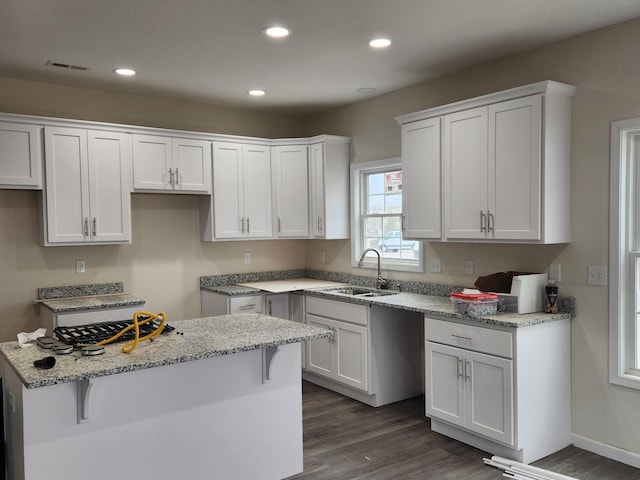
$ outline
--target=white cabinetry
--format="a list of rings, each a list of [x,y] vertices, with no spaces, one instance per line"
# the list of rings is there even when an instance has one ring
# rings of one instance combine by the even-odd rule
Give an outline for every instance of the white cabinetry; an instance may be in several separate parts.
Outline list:
[[[421,344],[422,316],[416,313],[390,308],[334,300],[307,295],[305,299],[305,317],[308,324],[333,330],[333,338],[309,341],[306,346],[306,369],[303,375],[305,379],[373,406],[383,405],[419,395],[422,391],[421,366]]]
[[[270,147],[266,145],[218,142],[213,143],[213,196],[203,199],[201,206],[201,234],[203,240],[239,239],[243,238],[260,239],[272,238],[271,187],[271,164]]]
[[[570,328],[568,320],[518,328],[497,327],[493,328],[481,327],[468,322],[461,323],[425,317],[425,413],[431,418],[432,429],[494,454],[529,463],[567,446],[570,439]]]
[[[133,139],[133,178],[135,191],[150,191],[206,194],[211,192],[211,143],[207,141],[171,137],[134,134]]]
[[[311,237],[329,239],[340,239],[349,238],[350,230],[349,215],[349,139],[345,137],[322,136],[322,140],[311,144],[310,151],[311,176],[310,181],[311,215]]]
[[[17,123],[0,122],[0,188],[33,189],[42,189],[42,158],[41,135],[42,126]]]
[[[46,245],[68,245],[88,242],[102,244],[131,242],[131,218],[129,173],[131,149],[129,136],[122,133],[59,127],[45,127],[45,172],[46,184],[44,197],[45,241]]]
[[[441,119],[437,117],[409,123],[402,126],[402,167],[403,197],[403,238],[440,239],[442,234],[441,224]]]
[[[403,129],[403,180],[405,184],[403,212],[406,217],[406,237],[441,239],[447,241],[484,241],[526,243],[566,243],[570,241],[570,180],[571,102],[576,87],[555,82],[546,81],[398,117]],[[441,178],[441,195],[433,182]],[[437,156],[441,158],[442,176],[439,175]],[[437,127],[442,122],[442,134],[438,136]],[[434,207],[442,212],[441,218],[434,212]],[[436,192],[432,195],[423,191],[432,189]]]
[[[265,314],[284,319],[291,319],[291,312],[290,297],[288,293],[282,293],[278,294],[265,294]]]
[[[264,309],[263,307],[264,299],[262,294],[244,295],[233,296],[209,291],[201,291],[201,313],[203,317],[217,316],[222,315],[240,313],[263,313]]]
[[[277,237],[309,237],[309,190],[308,145],[303,145],[272,146],[272,168],[273,180],[275,231]]]

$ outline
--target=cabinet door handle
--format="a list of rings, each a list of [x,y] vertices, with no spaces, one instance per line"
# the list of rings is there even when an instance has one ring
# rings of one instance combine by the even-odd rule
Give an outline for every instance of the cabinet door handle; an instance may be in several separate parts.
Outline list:
[[[486,214],[482,211],[480,211],[480,230],[481,232],[485,232],[486,230]]]
[[[250,218],[248,217],[246,217],[246,233],[249,234],[250,232]]]
[[[281,219],[278,215],[277,220],[277,229],[278,233],[281,233]]]
[[[175,169],[175,185],[178,186],[180,185],[179,175],[179,171],[177,167]]]
[[[245,217],[242,217],[241,220],[241,233],[244,234],[245,232]]]
[[[471,365],[469,361],[465,361],[465,380],[470,382],[471,380]]]
[[[95,237],[97,233],[97,222],[95,216],[92,220],[92,235]]]
[[[169,168],[169,182],[172,187],[173,187],[174,183],[174,176],[173,169],[171,168]]]
[[[268,302],[268,315],[272,315],[272,302],[270,299]]]
[[[494,231],[494,216],[489,210],[488,212],[488,232],[490,232]]]
[[[458,379],[462,378],[464,377],[463,368],[463,360],[462,358],[458,358],[457,365],[457,375]]]
[[[239,306],[239,309],[242,310],[247,310],[252,309],[256,307],[256,304],[254,303],[252,304],[248,304]]]
[[[88,218],[86,217],[84,218],[83,227],[83,233],[85,237],[87,237],[89,236],[88,223]]]
[[[322,217],[318,216],[318,232],[321,233],[322,233],[323,229],[323,221]]]

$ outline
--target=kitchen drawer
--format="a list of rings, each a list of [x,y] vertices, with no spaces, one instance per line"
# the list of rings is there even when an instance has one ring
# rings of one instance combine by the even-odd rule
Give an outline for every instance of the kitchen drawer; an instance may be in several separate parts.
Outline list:
[[[60,313],[54,314],[54,326],[74,326],[98,323],[126,320],[133,320],[134,314],[139,311],[144,310],[144,305],[139,305],[135,307],[97,309],[78,311],[80,312]]]
[[[366,326],[368,325],[368,307],[364,305],[354,303],[329,300],[311,296],[306,296],[306,313],[313,314]]]
[[[250,295],[248,296],[231,297],[229,303],[229,314],[242,313],[263,313],[263,295]]]
[[[457,347],[507,358],[512,358],[513,354],[513,342],[511,333],[499,330],[447,321],[433,319],[425,316],[425,339],[429,341]]]

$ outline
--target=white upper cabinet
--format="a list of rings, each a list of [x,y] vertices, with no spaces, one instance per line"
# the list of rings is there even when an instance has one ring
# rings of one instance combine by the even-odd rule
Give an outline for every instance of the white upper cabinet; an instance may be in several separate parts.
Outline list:
[[[37,189],[42,189],[42,166],[41,127],[37,125],[32,125],[17,123],[0,122],[0,188]]]
[[[437,117],[409,123],[402,126],[402,168],[403,198],[403,238],[440,239],[442,234],[441,227],[441,119]]]
[[[546,81],[407,115],[397,118],[403,129],[403,166],[407,171],[403,195],[406,199],[403,209],[406,219],[407,237],[430,238],[448,241],[490,241],[520,243],[566,243],[570,241],[570,159],[571,101],[576,89],[572,86],[550,81]],[[428,221],[437,222],[432,203],[437,204],[438,198],[427,199],[422,189],[436,190],[432,178],[437,175],[436,160],[430,169],[416,158],[432,158],[439,153],[433,143],[436,135],[424,126],[437,121],[442,122],[440,159],[442,170],[441,196],[442,234],[437,235],[437,229],[425,230]],[[421,228],[410,224],[417,219],[422,223]],[[415,175],[407,172],[412,168]]]
[[[272,146],[272,172],[274,203],[275,236],[285,238],[300,237],[304,238],[309,236],[309,170],[308,149],[307,145]]]
[[[45,245],[74,245],[85,243],[106,244],[131,242],[130,169],[131,147],[129,134],[60,127],[45,127],[45,192],[44,197]]]
[[[207,141],[171,137],[134,134],[133,139],[133,171],[134,191],[148,191],[205,194],[211,193],[211,143]]]
[[[311,170],[310,187],[311,209],[311,234],[312,238],[335,239],[342,239],[349,238],[350,231],[349,218],[349,138],[343,137],[323,136],[323,141],[310,144],[310,160]]]
[[[214,240],[250,238],[272,238],[271,191],[271,162],[270,147],[265,145],[221,142],[213,142],[213,195],[201,201],[202,239],[210,241]]]

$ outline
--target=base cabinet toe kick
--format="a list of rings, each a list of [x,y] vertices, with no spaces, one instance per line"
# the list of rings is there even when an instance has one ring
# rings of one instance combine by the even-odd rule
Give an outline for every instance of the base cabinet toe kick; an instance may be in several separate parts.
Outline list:
[[[570,329],[569,320],[556,321],[520,328],[475,325],[470,322],[455,322],[425,315],[425,415],[430,417],[433,430],[491,453],[526,463],[530,463],[570,445]]]

